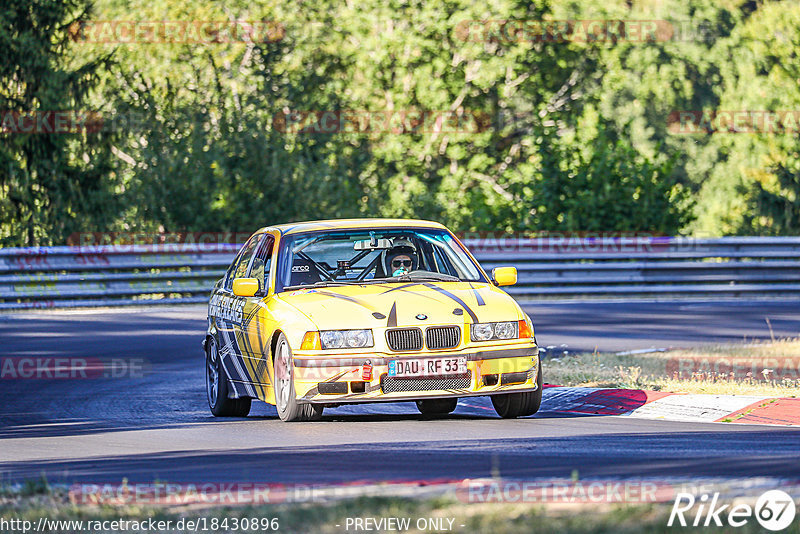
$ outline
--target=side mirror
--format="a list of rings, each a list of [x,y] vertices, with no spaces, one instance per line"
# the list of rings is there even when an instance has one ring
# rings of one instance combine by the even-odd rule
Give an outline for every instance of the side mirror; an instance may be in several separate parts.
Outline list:
[[[232,288],[234,295],[242,297],[252,297],[260,290],[260,284],[257,278],[240,278],[234,280]]]
[[[492,270],[492,279],[496,286],[508,286],[516,284],[517,280],[517,271],[515,267],[499,267]]]

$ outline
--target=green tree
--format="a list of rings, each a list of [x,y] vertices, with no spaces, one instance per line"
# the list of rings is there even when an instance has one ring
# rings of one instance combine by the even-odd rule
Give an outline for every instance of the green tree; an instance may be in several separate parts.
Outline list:
[[[763,235],[800,235],[800,154],[795,153],[790,160],[777,163],[764,174],[761,180],[755,180],[749,190],[741,191],[750,200],[750,205],[742,224],[747,230]]]
[[[108,157],[108,135],[101,131],[54,134],[44,132],[20,133],[7,122],[0,132],[0,244],[9,245],[64,243],[68,235],[90,225],[107,225],[116,215],[111,194],[112,173]],[[70,24],[88,19],[90,4],[83,0],[6,0],[0,8],[0,108],[9,122],[23,116],[38,120],[50,113],[68,111],[83,112],[89,91],[97,82],[99,72],[109,59],[105,56],[75,66],[70,55]]]
[[[481,4],[465,0],[365,0],[361,2],[216,0],[200,3],[154,0],[132,10],[124,0],[96,0],[97,20],[278,21],[285,33],[275,42],[137,43],[85,43],[70,47],[63,28],[73,19],[84,20],[83,3],[35,1],[29,13],[13,0],[3,23],[3,108],[22,111],[88,106],[113,119],[106,133],[69,136],[2,135],[2,234],[6,243],[58,242],[76,228],[95,230],[247,230],[268,223],[327,217],[368,216],[425,217],[439,220],[456,229],[525,232],[565,229],[717,234],[791,231],[794,218],[779,217],[794,200],[796,135],[677,135],[669,129],[669,115],[678,110],[799,109],[797,50],[799,8],[796,2],[729,0],[581,0],[574,2],[499,0]],[[277,128],[286,109],[301,112],[349,110],[403,113],[436,112],[461,117],[463,128],[382,128],[369,133],[298,133]],[[516,21],[579,20],[657,20],[673,27],[674,33],[654,40],[543,40],[515,38]],[[113,69],[98,59],[114,53]],[[59,87],[46,98],[37,95],[47,87]],[[11,96],[34,95],[12,103]]]
[[[339,96],[345,63],[330,49],[301,40],[305,19],[299,15],[280,17],[269,7],[252,3],[212,2],[194,6],[165,3],[148,6],[142,16],[168,20],[278,20],[287,29],[285,38],[258,42],[203,43],[198,45],[158,43],[149,57],[140,56],[138,45],[116,47],[118,61],[106,83],[105,95],[124,134],[119,147],[119,169],[125,188],[126,208],[122,219],[125,229],[170,231],[247,231],[266,224],[313,218],[359,216],[365,191],[358,174],[370,156],[367,139],[349,140],[329,135],[291,135],[277,127],[285,109],[320,110],[340,108]],[[123,17],[125,11],[110,5],[108,18]]]
[[[687,190],[674,180],[674,159],[655,164],[642,156],[625,141],[612,141],[603,135],[594,142],[590,157],[577,151],[566,152],[563,148],[549,147],[549,157],[543,162],[541,175],[533,187],[532,202],[537,228],[548,231],[636,232],[661,232],[670,235],[678,234],[691,217],[691,201]]]
[[[798,195],[797,177],[800,148],[800,126],[798,118],[800,107],[800,58],[797,52],[800,47],[800,5],[796,2],[766,2],[752,12],[735,30],[725,44],[726,51],[724,84],[719,108],[725,110],[747,110],[756,112],[755,126],[770,112],[785,118],[776,122],[775,128],[755,133],[713,135],[713,141],[720,155],[716,166],[704,184],[704,196],[699,199],[706,208],[705,217],[722,222],[717,233],[739,234],[798,235],[800,231],[797,215]]]

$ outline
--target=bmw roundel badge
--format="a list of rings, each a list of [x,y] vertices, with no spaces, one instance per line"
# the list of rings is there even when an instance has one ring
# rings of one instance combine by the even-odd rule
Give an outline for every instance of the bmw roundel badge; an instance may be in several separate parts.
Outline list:
[[[427,315],[421,313],[416,315],[416,319],[421,320],[425,320],[427,319]]]

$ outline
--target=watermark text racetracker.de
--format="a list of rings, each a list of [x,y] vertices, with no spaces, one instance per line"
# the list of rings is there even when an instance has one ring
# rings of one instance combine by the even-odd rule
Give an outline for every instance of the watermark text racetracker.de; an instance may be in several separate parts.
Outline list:
[[[634,254],[645,254],[670,251],[676,252],[701,251],[708,250],[708,246],[700,239],[689,237],[674,237],[645,232],[617,232],[607,231],[585,232],[543,232],[531,235],[490,232],[465,232],[457,235],[473,253],[490,252],[548,253],[553,254],[576,254],[595,253],[627,255]]]
[[[14,110],[0,110],[0,133],[5,134],[74,134],[84,132],[89,133],[101,131],[104,124],[104,118],[100,112],[89,110],[38,110],[27,112],[22,112]]]
[[[682,135],[700,134],[704,135],[717,134],[754,134],[777,135],[792,134],[797,135],[800,131],[800,110],[677,110],[670,113],[667,118],[667,124],[668,130],[671,134]]]
[[[110,358],[106,359],[74,357],[1,357],[0,362],[0,380],[62,380],[116,378],[143,378],[150,369],[150,362],[142,358]]]
[[[213,21],[191,20],[168,21],[164,20],[107,20],[103,21],[82,21],[71,24],[68,29],[70,37],[75,43],[96,44],[100,43],[129,44],[210,44],[233,43],[264,43],[281,41],[285,36],[286,30],[283,24],[273,20],[251,21]]]
[[[509,19],[495,19],[493,20],[465,20],[456,24],[454,31],[456,39],[467,42],[481,42],[508,45],[518,43],[591,43],[606,44],[629,43],[650,43],[674,41],[704,41],[708,39],[710,27],[688,21],[599,19],[571,20]]]
[[[404,491],[418,487],[418,482],[394,482],[381,484],[377,487],[368,483],[319,484],[260,482],[197,482],[156,482],[148,483],[126,482],[97,482],[77,483],[70,486],[68,490],[69,501],[75,505],[121,506],[187,506],[191,505],[236,506],[245,505],[254,506],[289,503],[324,503],[381,492]]]
[[[43,516],[35,520],[16,518],[0,518],[0,532],[27,534],[34,532],[72,533],[85,532],[94,534],[126,532],[155,534],[194,532],[264,532],[280,530],[280,520],[276,517],[201,517],[196,518],[158,519],[151,517],[139,519],[124,518],[112,519],[51,519]]]
[[[508,481],[486,480],[466,480],[456,490],[456,495],[460,501],[470,504],[497,503],[580,504],[605,503],[653,503],[666,502],[686,486],[659,480],[643,479],[619,480],[604,480],[537,479]]]
[[[668,359],[665,364],[665,374],[673,379],[688,380],[697,378],[716,381],[779,382],[787,381],[800,383],[800,356],[792,357],[780,355],[775,357],[717,357],[713,358],[699,357],[685,357]]]
[[[211,231],[207,232],[89,232],[73,233],[67,237],[67,245],[75,248],[77,253],[102,253],[109,250],[105,247],[113,247],[113,251],[118,253],[125,252],[155,251],[162,252],[186,252],[190,251],[205,252],[235,253],[239,248],[230,248],[235,245],[241,245],[252,235],[252,231],[238,232],[222,232]]]

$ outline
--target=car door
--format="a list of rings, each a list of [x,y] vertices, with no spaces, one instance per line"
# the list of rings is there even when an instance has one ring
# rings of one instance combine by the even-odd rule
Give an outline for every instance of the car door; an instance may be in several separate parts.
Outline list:
[[[266,394],[265,386],[271,383],[269,375],[270,371],[268,363],[269,353],[269,341],[275,328],[275,322],[270,314],[269,309],[264,303],[264,297],[270,296],[273,273],[275,238],[272,234],[266,234],[256,250],[247,275],[248,278],[256,278],[259,282],[259,290],[253,297],[246,297],[243,310],[244,318],[242,325],[242,353],[251,382],[258,388],[264,399]]]
[[[257,392],[253,385],[253,374],[248,370],[247,362],[244,358],[246,342],[243,338],[243,327],[247,322],[245,311],[247,299],[233,294],[232,288],[234,279],[247,277],[257,247],[264,237],[263,233],[253,235],[242,248],[226,274],[221,287],[212,299],[212,305],[209,313],[214,315],[214,319],[216,323],[219,351],[225,369],[231,382],[238,393],[245,396],[258,397]]]

